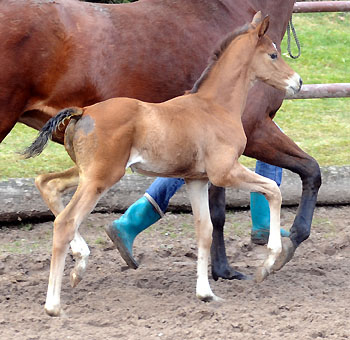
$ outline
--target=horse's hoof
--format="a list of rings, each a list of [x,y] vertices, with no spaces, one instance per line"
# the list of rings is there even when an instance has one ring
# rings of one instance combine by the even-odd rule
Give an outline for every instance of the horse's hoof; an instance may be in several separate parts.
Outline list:
[[[63,310],[61,309],[59,305],[50,306],[46,305],[45,306],[45,311],[49,316],[54,317],[58,317],[64,315]]]
[[[214,301],[217,302],[221,302],[225,300],[221,298],[213,294],[214,295],[209,295],[201,296],[197,295],[197,296],[201,301],[206,302],[210,302]]]
[[[212,272],[212,276],[215,281],[219,280],[217,279],[220,278],[230,280],[249,280],[250,278],[244,274],[235,270],[228,266],[227,265],[224,269],[218,270],[213,267]]]
[[[287,263],[292,259],[296,249],[290,238],[283,238],[282,241],[282,250],[272,267],[272,271],[277,271],[279,270]]]
[[[219,302],[224,302],[225,300],[224,299],[219,297],[215,295],[214,296],[212,301]]]
[[[82,276],[78,274],[76,270],[74,269],[73,269],[70,274],[70,283],[72,288],[74,288],[79,284],[82,279]]]
[[[264,281],[267,277],[269,274],[269,273],[266,268],[262,266],[258,268],[255,274],[255,281],[256,283],[260,283]]]

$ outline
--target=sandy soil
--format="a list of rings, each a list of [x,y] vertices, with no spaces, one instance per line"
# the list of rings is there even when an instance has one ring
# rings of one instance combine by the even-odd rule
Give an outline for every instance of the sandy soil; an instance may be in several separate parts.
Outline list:
[[[169,214],[152,228],[140,235],[135,244],[136,254],[141,263],[139,270],[127,270],[119,255],[105,235],[102,226],[118,216],[94,214],[81,227],[81,233],[90,245],[91,251],[89,266],[84,280],[73,290],[69,284],[69,272],[73,265],[72,257],[68,255],[62,293],[62,305],[66,313],[65,317],[53,318],[46,315],[43,308],[48,280],[52,229],[52,223],[0,228],[0,338],[4,340],[13,339],[77,339],[180,339],[350,339],[349,313],[350,309],[350,206],[334,208],[316,208],[312,235],[298,250],[293,260],[280,271],[258,285],[251,281],[210,281],[213,291],[226,300],[221,303],[204,303],[196,300],[195,292],[196,245],[190,215]],[[251,246],[249,237],[250,223],[249,212],[243,211],[228,214],[226,225],[227,252],[230,260],[241,272],[251,275],[264,256],[265,246]],[[282,225],[290,226],[295,213],[294,209],[282,209]]]

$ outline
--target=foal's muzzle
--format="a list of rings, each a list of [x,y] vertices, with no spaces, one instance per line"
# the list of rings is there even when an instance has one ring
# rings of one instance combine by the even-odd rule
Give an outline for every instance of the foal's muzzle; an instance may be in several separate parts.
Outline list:
[[[296,73],[295,73],[285,82],[287,83],[286,88],[286,92],[288,95],[292,95],[297,93],[300,91],[302,84],[302,80],[300,76]]]

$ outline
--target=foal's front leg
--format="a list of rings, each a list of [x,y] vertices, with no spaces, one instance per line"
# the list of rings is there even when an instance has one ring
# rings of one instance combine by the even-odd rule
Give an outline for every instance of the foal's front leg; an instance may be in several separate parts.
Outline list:
[[[255,278],[257,282],[263,281],[270,273],[274,271],[274,266],[278,257],[282,250],[282,244],[280,230],[280,212],[282,200],[280,191],[277,185],[274,181],[257,174],[242,165],[236,161],[227,175],[223,175],[220,171],[215,172],[218,177],[215,177],[209,179],[219,186],[230,186],[236,188],[264,194],[269,203],[270,209],[270,234],[267,246],[269,252],[267,258],[264,262],[261,267],[258,268]]]
[[[208,261],[210,253],[210,248],[212,240],[212,229],[213,229],[210,217],[208,198],[208,180],[186,180],[187,189],[191,203],[196,231],[198,246],[197,275],[196,295],[200,300],[205,301],[219,300],[221,299],[215,296],[210,287],[208,277]]]
[[[272,180],[257,174],[238,163],[237,167],[240,173],[239,176],[243,179],[240,183],[239,188],[246,189],[264,194],[269,203],[270,209],[270,233],[267,246],[268,250],[268,256],[262,265],[256,270],[255,280],[258,282],[262,282],[270,273],[274,271],[274,266],[278,257],[282,251],[282,243],[280,229],[280,213],[282,201],[282,198],[280,190],[276,183]]]

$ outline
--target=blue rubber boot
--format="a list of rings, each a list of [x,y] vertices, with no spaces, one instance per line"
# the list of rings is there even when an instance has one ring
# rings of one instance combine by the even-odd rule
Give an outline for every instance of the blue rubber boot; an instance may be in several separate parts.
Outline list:
[[[106,233],[116,246],[128,266],[134,269],[138,269],[138,264],[133,255],[133,243],[136,236],[141,232],[160,219],[161,215],[145,196],[143,196],[128,208],[124,214],[117,220],[116,220],[105,228]]]
[[[250,205],[252,222],[251,239],[252,243],[262,245],[267,244],[269,236],[270,224],[270,213],[269,204],[267,200],[264,195],[260,193],[252,192],[250,195]],[[289,237],[290,233],[287,231],[281,228],[281,237]]]

